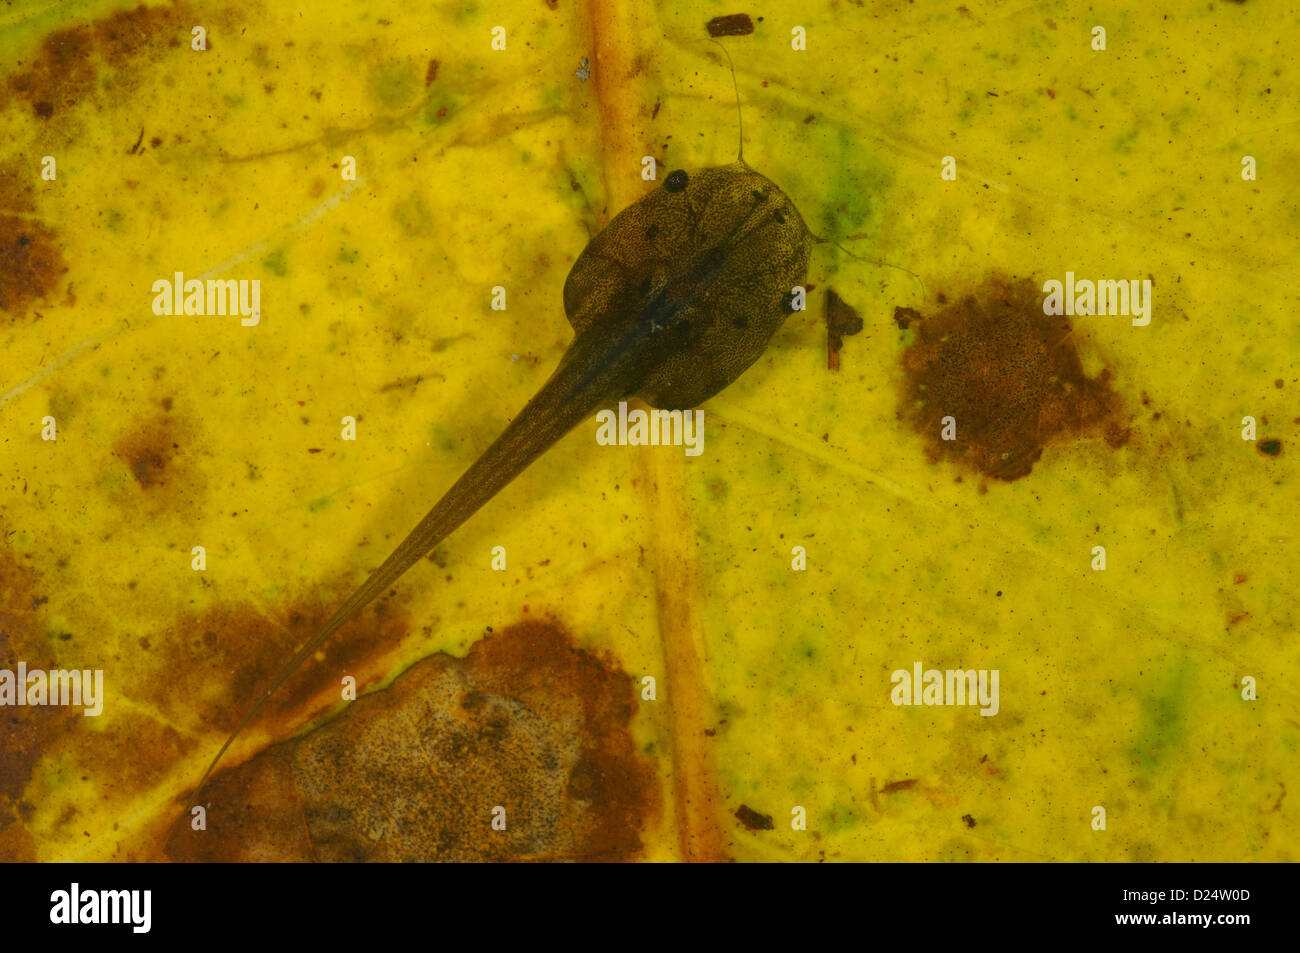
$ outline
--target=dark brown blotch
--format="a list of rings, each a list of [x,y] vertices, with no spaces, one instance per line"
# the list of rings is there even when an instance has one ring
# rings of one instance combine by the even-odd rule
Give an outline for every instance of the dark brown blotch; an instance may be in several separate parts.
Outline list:
[[[77,710],[55,706],[0,707],[0,862],[35,861],[35,841],[22,824],[31,807],[22,798],[36,764],[46,751],[70,731],[89,721]],[[52,642],[45,638],[44,606],[49,601],[39,575],[12,548],[5,534],[0,533],[0,667],[13,671],[22,660],[30,670],[56,668]]]
[[[771,830],[775,828],[772,816],[761,813],[742,803],[733,814],[747,830]]]
[[[89,25],[78,25],[57,30],[46,36],[30,64],[8,78],[7,87],[14,96],[30,103],[36,116],[48,120],[76,105],[97,89],[105,65],[112,71],[103,86],[109,94],[128,92],[135,82],[128,72],[148,59],[155,59],[160,49],[180,46],[187,41],[194,16],[187,4],[173,2],[169,5],[148,6],[144,4],[116,12]]]
[[[56,239],[54,231],[39,221],[0,214],[0,310],[16,317],[23,316],[34,301],[48,298],[55,290],[62,275],[69,270]]]
[[[828,337],[828,368],[833,371],[839,370],[839,353],[843,345],[843,337],[859,334],[863,328],[863,321],[858,311],[840,297],[834,289],[828,287],[825,296],[825,319]]]
[[[706,30],[711,37],[737,36],[748,35],[754,33],[754,25],[750,15],[743,13],[715,17],[706,22]]]
[[[1010,482],[1028,475],[1048,444],[1097,431],[1112,450],[1128,443],[1131,426],[1122,413],[1120,399],[1111,387],[1112,373],[1109,367],[1090,379],[1083,370],[1077,348],[1076,330],[1065,317],[1044,315],[1041,287],[1029,279],[1014,280],[993,274],[974,290],[923,319],[909,312],[906,323],[915,327],[915,338],[902,357],[904,376],[900,415],[925,441],[931,461],[946,457],[990,477]],[[956,420],[956,440],[941,440],[942,420],[949,415]]]
[[[384,689],[361,697],[339,716],[302,737],[276,744],[247,763],[215,775],[207,786],[208,831],[198,833],[179,823],[169,834],[165,853],[174,860],[613,860],[640,857],[642,831],[660,815],[660,792],[653,765],[643,759],[629,729],[636,707],[632,679],[614,663],[576,647],[571,636],[555,623],[530,621],[488,634],[461,660],[441,653],[419,662]],[[494,806],[505,807],[507,829],[494,832],[490,820]]]
[[[182,451],[181,442],[181,426],[171,414],[165,412],[150,419],[141,426],[129,428],[123,432],[114,445],[113,454],[128,467],[135,481],[140,488],[147,491],[166,486],[172,475],[173,462]]]

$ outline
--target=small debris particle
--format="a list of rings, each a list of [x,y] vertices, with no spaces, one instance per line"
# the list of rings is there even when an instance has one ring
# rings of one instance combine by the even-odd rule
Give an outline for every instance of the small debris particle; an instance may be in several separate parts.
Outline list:
[[[706,29],[710,37],[736,36],[751,35],[754,30],[753,22],[748,14],[741,13],[716,17],[706,22]]]
[[[843,345],[843,337],[857,334],[863,329],[863,321],[857,310],[842,299],[833,289],[828,287],[825,296],[825,318],[828,335],[828,366],[831,371],[839,370],[839,352]]]
[[[774,824],[771,816],[762,814],[743,804],[733,813],[748,830],[774,830]]]
[[[894,313],[894,320],[900,329],[907,329],[912,321],[916,321],[921,319],[922,315],[914,309],[906,307],[896,307]]]

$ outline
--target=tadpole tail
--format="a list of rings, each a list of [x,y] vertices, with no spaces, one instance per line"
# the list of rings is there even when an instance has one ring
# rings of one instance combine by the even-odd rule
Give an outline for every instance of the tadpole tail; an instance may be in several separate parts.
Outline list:
[[[494,443],[470,466],[380,566],[368,578],[282,668],[237,724],[207,767],[191,799],[197,804],[205,784],[227,751],[278,688],[339,629],[360,614],[365,607],[474,514],[548,448],[603,405],[631,394],[637,381],[626,379],[627,362],[610,359],[609,344],[592,334],[582,334],[572,342],[554,373],[504,430]]]

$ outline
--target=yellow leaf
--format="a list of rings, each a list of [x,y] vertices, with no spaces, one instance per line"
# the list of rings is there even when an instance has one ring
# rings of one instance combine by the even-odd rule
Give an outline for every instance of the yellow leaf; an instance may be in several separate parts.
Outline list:
[[[572,338],[560,300],[566,273],[593,234],[670,172],[733,162],[738,139],[732,78],[704,23],[736,9],[706,5],[338,2],[298,15],[274,5],[94,2],[0,9],[0,413],[0,670],[102,671],[102,714],[49,705],[6,708],[0,762],[0,857],[51,860],[240,856],[884,860],[1295,860],[1297,768],[1295,489],[1297,235],[1294,31],[1256,4],[1207,6],[1178,16],[1106,1],[1077,16],[1038,6],[998,14],[930,2],[887,5],[777,4],[725,43],[736,68],[748,164],[782,186],[817,235],[807,298],[752,369],[704,407],[704,449],[597,446],[591,421],[567,436],[316,655],[237,742],[213,785],[209,828],[193,832],[187,798],[211,755],[275,671],[402,538],[547,378]],[[1121,315],[1072,317],[1057,355],[1032,295],[1069,272],[1089,280],[1152,280],[1150,324]],[[894,704],[895,673],[926,669],[998,672],[998,708]],[[244,312],[164,314],[177,278],[245,283]],[[310,821],[346,803],[359,820],[285,846],[292,784]],[[861,315],[828,370],[825,290]],[[453,829],[411,831],[420,766],[438,772],[428,800]],[[1029,328],[995,348],[979,327]],[[502,806],[507,828],[475,835]],[[340,793],[340,777],[375,787]],[[952,415],[955,442],[934,433]]]

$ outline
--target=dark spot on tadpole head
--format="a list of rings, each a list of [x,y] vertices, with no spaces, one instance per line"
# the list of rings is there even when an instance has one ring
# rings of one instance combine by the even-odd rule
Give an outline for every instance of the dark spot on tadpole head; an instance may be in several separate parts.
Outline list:
[[[1093,379],[1084,374],[1076,344],[1075,330],[1066,318],[1044,314],[1041,287],[1029,279],[1011,280],[993,274],[973,291],[928,317],[908,315],[909,325],[915,325],[915,339],[902,356],[904,379],[900,416],[924,438],[932,461],[947,456],[993,478],[1009,481],[1028,475],[1048,443],[1096,430],[1112,449],[1125,445],[1130,437],[1129,425],[1122,417],[1119,396],[1111,389],[1109,368]],[[956,439],[942,440],[945,417],[953,417]]]
[[[706,22],[706,30],[711,37],[736,36],[749,35],[754,32],[754,25],[749,15],[743,13],[715,17]]]
[[[762,814],[743,804],[733,813],[747,830],[770,830],[774,829],[773,817]]]
[[[644,759],[629,727],[637,708],[632,679],[615,664],[577,647],[570,635],[554,623],[530,621],[485,635],[462,660],[440,653],[416,663],[384,689],[361,695],[336,717],[301,736],[275,744],[243,764],[214,775],[205,791],[209,830],[197,833],[181,822],[170,829],[164,851],[172,859],[211,860],[618,860],[640,856],[642,831],[653,825],[662,808],[654,764]],[[505,810],[505,830],[492,830],[494,811]],[[338,671],[330,663],[328,675],[336,693]]]
[[[1259,443],[1258,448],[1261,453],[1271,456],[1278,456],[1282,451],[1282,442],[1278,439],[1269,439]]]
[[[828,335],[828,365],[831,370],[839,370],[839,353],[843,344],[843,337],[858,334],[863,329],[863,321],[857,310],[842,299],[833,289],[828,287],[825,296],[825,318]]]
[[[684,170],[678,169],[670,173],[666,178],[664,182],[664,188],[671,193],[676,193],[685,189],[688,183],[688,175]]]
[[[68,269],[52,230],[38,221],[0,214],[0,310],[18,316],[25,314],[28,306],[37,299],[47,298],[55,289],[59,279]]]

